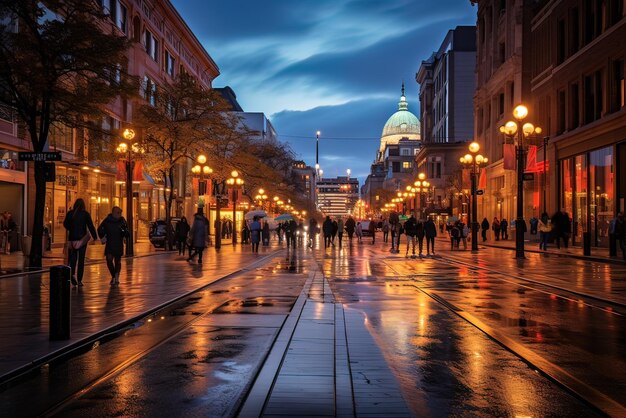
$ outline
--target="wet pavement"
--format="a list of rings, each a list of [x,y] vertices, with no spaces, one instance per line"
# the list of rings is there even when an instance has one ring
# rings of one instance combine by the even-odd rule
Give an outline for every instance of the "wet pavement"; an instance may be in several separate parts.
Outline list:
[[[200,269],[168,255],[149,257],[155,261],[133,260],[126,269],[130,279],[111,296],[105,285],[94,281],[79,321],[81,336],[137,314],[148,300],[152,306],[239,270],[187,298],[121,330],[118,337],[105,341],[72,359],[41,368],[36,376],[0,392],[0,415],[30,416],[47,411],[60,416],[343,416],[567,416],[626,415],[626,353],[625,266],[529,253],[523,263],[517,263],[509,249],[482,248],[478,256],[468,251],[447,251],[448,242],[439,242],[437,257],[410,259],[389,252],[387,244],[372,245],[366,240],[339,248],[287,251],[258,256],[242,251],[225,250]],[[40,337],[46,326],[43,292],[27,293],[23,278],[9,290],[25,317],[12,326],[4,321],[0,331],[21,338],[54,348]],[[26,407],[15,400],[34,395],[39,399]],[[22,359],[14,343],[0,349]],[[11,308],[1,288],[0,311]]]

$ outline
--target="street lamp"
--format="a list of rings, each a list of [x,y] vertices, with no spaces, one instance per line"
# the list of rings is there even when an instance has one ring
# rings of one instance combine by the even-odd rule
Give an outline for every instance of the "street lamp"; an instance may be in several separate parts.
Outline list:
[[[477,153],[480,149],[480,145],[475,141],[469,144],[469,153],[460,158],[460,163],[465,167],[470,169],[471,181],[471,194],[472,198],[471,213],[471,230],[472,234],[471,241],[472,251],[478,251],[478,240],[477,201],[476,195],[477,189],[477,185],[476,176],[481,166],[485,166],[488,162],[487,158]]]
[[[231,173],[231,177],[226,180],[226,183],[230,186],[232,190],[233,210],[233,219],[232,242],[235,246],[237,242],[236,233],[237,228],[236,217],[236,209],[238,190],[242,188],[244,184],[244,179],[239,178],[239,174],[235,169]]]
[[[316,159],[315,164],[316,174],[318,174],[320,166],[319,163],[319,140],[321,133],[319,130],[316,133]]]
[[[204,176],[209,177],[213,173],[213,169],[205,163],[207,162],[207,156],[200,154],[196,159],[197,164],[192,167],[191,170],[193,176],[199,178],[198,185],[198,208],[205,206],[205,196],[208,190],[206,177]],[[207,212],[208,227],[207,232],[210,241],[210,223],[211,225],[210,217],[211,207],[209,199],[209,204]]]
[[[347,172],[347,176],[348,180],[350,179],[351,171],[352,170],[348,168],[346,171]]]
[[[134,161],[133,157],[144,153],[145,150],[136,142],[132,142],[135,137],[135,131],[127,127],[122,134],[126,142],[122,142],[116,147],[116,152],[124,156],[126,174],[125,185],[127,209],[128,235],[126,250],[126,256],[131,258],[134,254],[134,228],[132,180],[132,174],[134,166]]]
[[[265,209],[264,204],[267,199],[268,199],[268,195],[266,194],[264,189],[260,188],[258,191],[258,193],[255,197],[255,201],[256,199],[259,203],[261,207],[261,209]]]
[[[416,193],[415,198],[415,215],[417,218],[417,200],[418,194],[420,199],[420,212],[424,211],[424,196],[431,184],[426,180],[426,173],[418,173],[418,179],[413,184],[414,188],[410,189]],[[423,218],[423,213],[421,213],[419,218]]]
[[[534,134],[539,134],[543,131],[540,127],[536,127],[531,123],[523,123],[529,112],[526,106],[520,104],[514,108],[513,113],[514,120],[508,121],[504,125],[500,127],[500,132],[509,137],[514,139],[517,133],[517,182],[517,205],[516,228],[516,258],[521,259],[525,258],[524,251],[524,232],[521,226],[524,222],[523,203],[523,187],[525,163],[525,148],[524,139]]]

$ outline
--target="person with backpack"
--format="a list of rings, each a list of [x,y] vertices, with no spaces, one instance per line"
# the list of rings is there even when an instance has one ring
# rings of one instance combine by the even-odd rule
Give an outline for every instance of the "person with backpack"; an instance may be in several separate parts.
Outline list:
[[[406,221],[404,225],[404,229],[407,239],[407,246],[406,251],[405,258],[408,258],[409,252],[409,248],[412,244],[412,258],[415,258],[415,238],[417,231],[417,222],[414,216],[413,215]]]
[[[470,233],[469,228],[466,224],[461,221],[459,223],[459,228],[461,232],[461,236],[460,239],[463,243],[464,247],[464,250],[467,250],[467,239]],[[459,247],[458,244],[457,247]]]
[[[63,224],[68,233],[68,238],[69,264],[71,268],[71,282],[73,286],[83,286],[84,265],[87,247],[90,241],[98,236],[90,214],[86,210],[85,201],[81,198],[77,198],[72,209],[67,214],[64,220]]]
[[[428,218],[424,224],[424,234],[426,238],[427,250],[427,255],[435,255],[435,239],[437,235],[437,228],[434,222],[431,218]]]
[[[456,221],[456,222],[449,226],[449,233],[451,245],[451,250],[458,248],[458,244],[460,240],[461,232],[459,228],[459,221]]]
[[[124,240],[129,238],[129,234],[127,222],[122,216],[122,208],[115,206],[112,211],[100,224],[97,231],[101,242],[105,244],[105,255],[107,267],[111,275],[110,285],[119,285],[119,277],[121,269],[121,260],[124,250]]]

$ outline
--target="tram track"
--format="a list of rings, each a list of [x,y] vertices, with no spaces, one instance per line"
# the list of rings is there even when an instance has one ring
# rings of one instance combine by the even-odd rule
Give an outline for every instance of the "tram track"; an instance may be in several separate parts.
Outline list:
[[[196,323],[212,313],[225,301],[217,299],[205,307],[204,311],[190,310],[184,320],[180,320],[183,316],[176,312],[187,307],[193,308],[194,302],[200,293],[209,291],[227,280],[265,265],[280,256],[283,251],[279,250],[265,256],[246,266],[219,277],[208,283],[146,311],[128,320],[119,323],[69,346],[50,354],[4,376],[0,384],[0,395],[21,384],[53,372],[55,368],[67,364],[74,359],[88,354],[125,335],[130,331],[137,330],[148,323],[157,324],[157,319],[175,318],[174,324],[167,329],[158,331],[160,335],[117,364],[109,364],[81,383],[79,389],[70,390],[62,395],[62,399],[42,408],[35,415],[46,417],[56,415],[67,406],[95,388],[131,367],[166,343],[178,337]]]
[[[602,415],[611,416],[626,416],[626,407],[600,391],[582,381],[567,371],[521,343],[510,337],[504,332],[486,323],[456,304],[448,300],[438,291],[426,288],[417,284],[410,284],[418,291],[431,298],[436,303],[476,328],[497,344],[514,355],[530,367]],[[461,266],[475,273],[481,270],[506,276],[518,281],[508,280],[508,282],[546,293],[551,293],[534,287],[539,285],[570,293],[622,307],[626,306],[617,302],[569,291],[555,286],[551,286],[528,279],[479,266],[449,257],[438,257],[431,260],[449,265]],[[400,272],[388,259],[380,261],[388,268],[399,276],[404,276],[406,272]],[[590,308],[601,309],[612,314],[623,316],[623,314],[587,303]],[[519,279],[531,284],[520,284]],[[501,278],[496,279],[507,281]]]

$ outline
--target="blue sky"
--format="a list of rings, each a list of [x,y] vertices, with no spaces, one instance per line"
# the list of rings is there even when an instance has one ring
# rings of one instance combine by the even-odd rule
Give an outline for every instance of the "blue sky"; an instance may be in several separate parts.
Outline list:
[[[418,87],[414,76],[421,62],[438,48],[448,30],[458,25],[474,25],[476,20],[476,8],[471,6],[469,0],[178,0],[171,0],[220,68],[221,74],[214,82],[215,87],[232,86],[244,111],[262,111],[269,116],[281,139],[289,143],[300,158],[313,165],[315,161],[315,131],[321,130],[320,161],[325,176],[345,175],[347,167],[363,182],[375,155],[384,123],[397,109],[401,84],[405,80],[409,110],[418,115]]]

